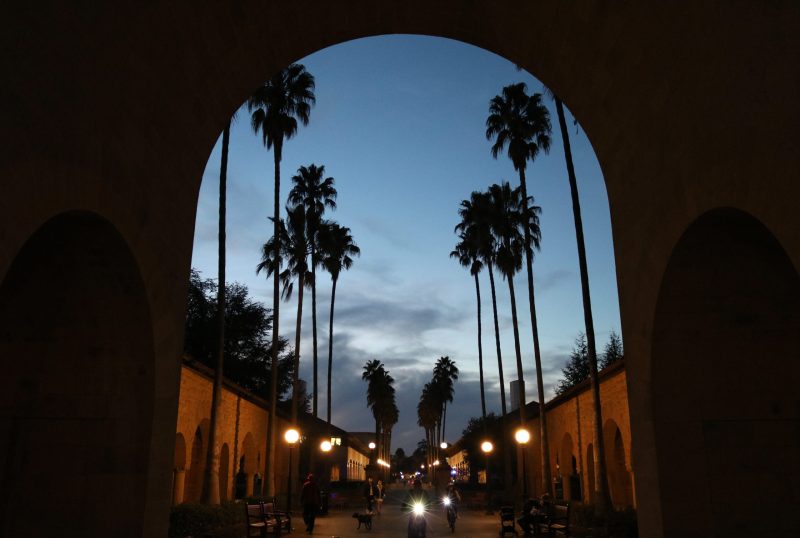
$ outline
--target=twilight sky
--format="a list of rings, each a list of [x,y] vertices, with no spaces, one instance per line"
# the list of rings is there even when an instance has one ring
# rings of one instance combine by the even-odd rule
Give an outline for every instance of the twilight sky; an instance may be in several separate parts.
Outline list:
[[[338,209],[325,215],[348,227],[362,252],[350,271],[342,273],[337,287],[334,332],[333,422],[350,431],[372,431],[375,423],[366,407],[366,385],[359,376],[366,360],[381,359],[395,380],[400,419],[393,432],[393,447],[412,451],[424,434],[416,424],[416,403],[438,357],[448,355],[462,371],[448,413],[446,439],[457,440],[470,417],[480,415],[475,286],[469,272],[448,256],[456,241],[459,201],[501,179],[518,185],[518,176],[507,156],[493,160],[484,132],[489,100],[508,84],[525,81],[530,91],[542,92],[542,83],[497,55],[457,41],[420,36],[393,35],[356,40],[325,49],[299,61],[316,77],[316,103],[307,126],[285,144],[281,171],[283,204],[299,165],[321,164],[336,181]],[[554,128],[551,152],[528,164],[528,188],[541,208],[542,249],[534,257],[536,300],[546,397],[550,399],[574,340],[583,324],[575,233],[560,131],[552,102],[545,98]],[[272,233],[273,158],[252,131],[245,108],[232,126],[228,175],[227,279],[248,285],[251,295],[271,307],[271,281],[255,274],[261,247]],[[582,206],[598,351],[604,347],[611,329],[621,332],[608,202],[601,171],[589,141],[567,114]],[[208,159],[199,198],[192,265],[206,277],[216,278],[218,191],[221,137]],[[488,275],[481,274],[483,342],[488,411],[500,412],[500,397]],[[527,401],[536,400],[535,373],[524,268],[515,280]],[[330,277],[318,274],[319,415],[324,418],[326,406],[327,328],[330,299]],[[496,275],[505,384],[517,377],[507,283]],[[301,375],[311,388],[311,301],[306,293],[301,346]],[[281,304],[281,334],[294,341],[296,301]]]

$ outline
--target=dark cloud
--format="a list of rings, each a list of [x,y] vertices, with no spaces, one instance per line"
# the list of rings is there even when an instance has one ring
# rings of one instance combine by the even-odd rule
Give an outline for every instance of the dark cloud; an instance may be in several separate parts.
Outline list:
[[[561,269],[557,269],[541,275],[537,275],[536,288],[542,292],[548,291],[559,286],[563,283],[577,278],[578,274],[571,270]]]

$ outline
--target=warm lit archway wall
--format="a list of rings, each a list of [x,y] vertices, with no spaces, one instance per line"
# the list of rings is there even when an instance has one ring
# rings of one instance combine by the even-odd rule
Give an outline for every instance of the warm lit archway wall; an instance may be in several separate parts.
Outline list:
[[[233,109],[270,73],[321,48],[355,38],[388,33],[418,33],[453,38],[491,50],[519,64],[550,86],[576,114],[593,144],[607,183],[614,237],[623,336],[625,340],[637,502],[642,537],[664,536],[667,486],[663,484],[654,429],[651,360],[653,323],[661,280],[677,242],[695,218],[716,207],[738,207],[765,225],[781,245],[794,268],[800,266],[800,228],[796,206],[800,195],[799,108],[800,7],[794,2],[701,2],[671,3],[612,2],[411,0],[335,2],[258,2],[146,4],[130,2],[52,7],[6,6],[0,22],[0,71],[5,75],[0,102],[2,146],[0,164],[0,279],[7,279],[26,241],[54,215],[79,208],[104,217],[122,237],[133,258],[128,267],[117,267],[127,275],[137,266],[142,282],[136,302],[149,305],[150,316],[137,317],[139,340],[153,343],[153,386],[141,402],[149,430],[130,440],[143,448],[146,479],[140,535],[164,536],[169,505],[182,330],[197,194],[207,156]],[[0,315],[9,320],[12,302],[2,299]],[[35,344],[15,351],[15,355],[34,356]],[[4,380],[0,392],[16,394],[16,386]],[[772,334],[758,334],[764,348],[771,348]],[[1,424],[8,429],[12,414],[4,407]],[[58,292],[69,295],[73,286],[67,281]]]

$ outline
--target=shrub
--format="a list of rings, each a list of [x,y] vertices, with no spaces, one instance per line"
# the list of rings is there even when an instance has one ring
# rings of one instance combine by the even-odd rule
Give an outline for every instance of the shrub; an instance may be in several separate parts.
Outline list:
[[[244,521],[244,509],[240,503],[227,502],[220,505],[208,505],[189,503],[185,503],[174,506],[171,511],[170,518],[169,538],[185,538],[190,536],[194,538],[201,538],[209,535],[216,536],[222,536],[228,534],[225,529],[240,526]]]

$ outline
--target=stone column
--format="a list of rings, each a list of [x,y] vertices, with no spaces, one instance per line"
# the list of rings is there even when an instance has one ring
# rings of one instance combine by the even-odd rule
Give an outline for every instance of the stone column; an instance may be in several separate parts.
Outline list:
[[[173,504],[176,505],[182,503],[184,498],[185,476],[185,469],[174,469],[173,474]]]

